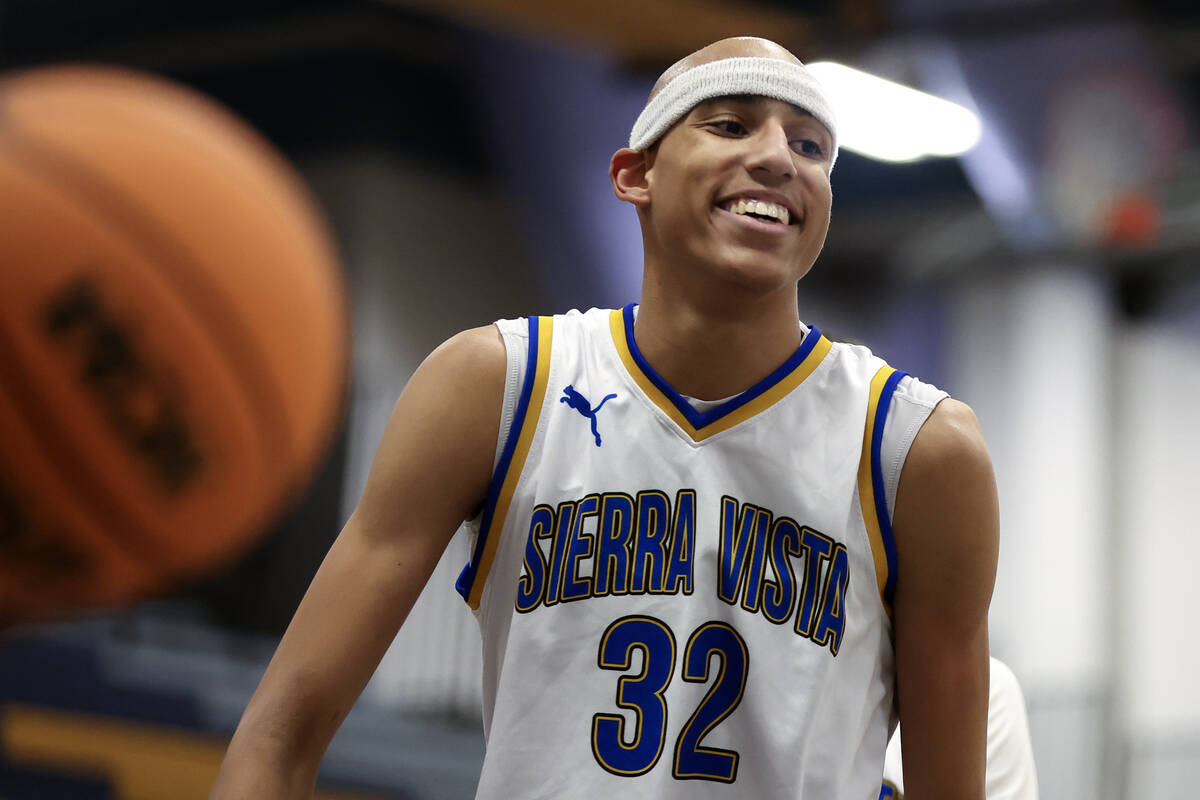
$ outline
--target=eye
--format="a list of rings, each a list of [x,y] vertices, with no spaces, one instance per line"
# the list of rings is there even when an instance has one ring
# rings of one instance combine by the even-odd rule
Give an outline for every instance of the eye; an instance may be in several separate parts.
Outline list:
[[[730,119],[724,120],[717,120],[710,123],[711,126],[716,128],[729,135],[738,136],[746,133],[746,129],[739,121]]]
[[[798,139],[792,141],[792,146],[795,151],[808,157],[822,159],[825,155],[824,149],[820,143],[811,139]]]

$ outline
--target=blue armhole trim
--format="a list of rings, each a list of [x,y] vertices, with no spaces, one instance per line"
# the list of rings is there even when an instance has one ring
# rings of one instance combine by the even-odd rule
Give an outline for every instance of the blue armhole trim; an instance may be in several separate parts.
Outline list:
[[[907,376],[905,372],[897,370],[887,379],[879,397],[872,426],[871,464],[872,484],[877,519],[887,561],[888,576],[884,591],[884,599],[890,608],[894,593],[897,570],[897,553],[891,521],[891,516],[887,505],[882,466],[882,439],[888,411],[896,387],[901,379]]]
[[[455,584],[455,588],[465,600],[469,597],[489,534],[497,500],[512,460],[513,454],[525,420],[538,366],[538,316],[530,316],[528,320],[529,332],[528,357],[518,403],[501,456],[490,483],[480,522],[479,533],[470,561],[465,565]]]

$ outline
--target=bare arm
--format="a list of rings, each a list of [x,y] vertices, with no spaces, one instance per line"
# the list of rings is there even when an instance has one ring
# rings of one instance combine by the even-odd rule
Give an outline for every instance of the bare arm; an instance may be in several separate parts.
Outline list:
[[[998,505],[991,463],[974,415],[968,406],[947,398],[937,408],[914,440],[901,475],[893,522],[899,558],[894,605],[899,706],[903,732],[903,764],[905,795],[913,800],[984,800],[989,675],[987,614],[995,578],[998,543]]]
[[[324,560],[288,628],[233,737],[211,795],[213,799],[311,798],[320,761],[333,735],[357,699],[402,624],[458,525],[482,504],[490,478],[500,420],[506,368],[504,345],[497,329],[489,326],[460,333],[432,353],[415,373],[396,404],[359,503]]]

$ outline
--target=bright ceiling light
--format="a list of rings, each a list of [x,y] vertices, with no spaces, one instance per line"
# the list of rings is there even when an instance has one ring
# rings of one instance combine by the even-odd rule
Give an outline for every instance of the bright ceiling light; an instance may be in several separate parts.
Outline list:
[[[928,156],[957,156],[971,149],[980,139],[981,123],[973,112],[957,104],[835,62],[818,62],[806,65],[826,89],[837,117],[839,145],[871,158],[895,162],[913,161]]]

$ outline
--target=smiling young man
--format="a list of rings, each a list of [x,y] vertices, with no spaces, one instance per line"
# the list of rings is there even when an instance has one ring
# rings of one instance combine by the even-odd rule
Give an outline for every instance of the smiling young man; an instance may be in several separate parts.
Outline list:
[[[898,709],[903,719],[907,797],[982,800],[988,685],[987,612],[997,559],[997,505],[990,463],[971,410],[857,347],[833,343],[799,320],[797,286],[822,249],[831,216],[830,172],[837,153],[836,124],[822,89],[794,56],[767,40],[740,38],[715,42],[666,71],[609,170],[616,196],[636,208],[645,241],[645,274],[639,305],[507,322],[459,334],[433,353],[416,372],[395,407],[361,501],[313,581],[231,743],[213,797],[305,797],[311,791],[323,750],[377,665],[458,524],[469,518],[475,547],[457,587],[476,614],[483,635],[485,758],[478,796],[484,798],[876,798],[880,789],[885,746]]]

